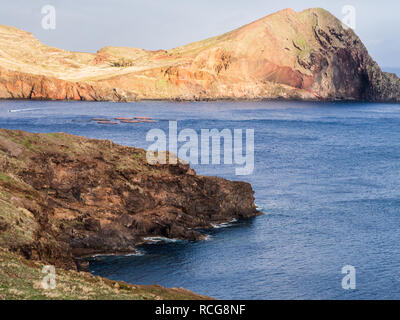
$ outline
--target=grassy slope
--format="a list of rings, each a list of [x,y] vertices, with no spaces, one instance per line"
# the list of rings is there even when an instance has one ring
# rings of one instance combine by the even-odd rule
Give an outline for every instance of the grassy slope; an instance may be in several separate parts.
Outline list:
[[[207,299],[207,297],[197,295],[189,291],[182,289],[166,289],[162,287],[154,285],[150,286],[136,286],[128,284],[94,276],[88,273],[68,271],[61,269],[56,269],[56,288],[53,290],[43,290],[41,282],[45,274],[42,273],[43,264],[37,262],[29,261],[19,256],[4,249],[0,249],[0,299],[5,300],[23,299],[36,300],[59,299],[102,300],[111,300],[115,299],[122,300],[177,300],[200,299]]]

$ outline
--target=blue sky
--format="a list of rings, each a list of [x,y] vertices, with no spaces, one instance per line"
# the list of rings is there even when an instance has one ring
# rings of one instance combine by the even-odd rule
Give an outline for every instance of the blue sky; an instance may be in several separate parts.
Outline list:
[[[69,50],[95,52],[106,45],[135,47],[147,49],[168,49],[229,31],[276,11],[289,7],[298,11],[312,7],[323,7],[340,18],[343,5],[353,5],[356,9],[357,26],[356,31],[366,45],[374,59],[382,66],[400,68],[400,36],[400,20],[398,16],[400,9],[400,0],[348,0],[344,1],[320,0],[282,0],[278,1],[258,0],[237,1],[232,0],[80,0],[1,0],[0,9],[0,24],[11,25],[31,32],[43,42],[49,45]],[[41,26],[41,7],[47,4],[53,5],[57,10],[56,30],[43,30]]]

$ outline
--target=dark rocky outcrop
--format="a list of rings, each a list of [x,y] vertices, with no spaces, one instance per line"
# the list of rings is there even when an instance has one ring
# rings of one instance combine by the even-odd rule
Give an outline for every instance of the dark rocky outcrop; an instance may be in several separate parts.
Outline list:
[[[142,243],[146,238],[155,236],[191,240],[204,240],[204,235],[195,229],[210,228],[213,224],[229,221],[235,218],[249,218],[259,214],[254,204],[253,190],[248,183],[230,181],[215,177],[198,176],[187,164],[167,165],[151,165],[147,163],[144,150],[117,145],[109,141],[93,140],[61,133],[57,134],[32,134],[20,131],[0,130],[0,245],[21,253],[24,257],[43,261],[73,269],[83,264],[73,259],[98,253],[126,253],[135,251],[135,245]]]

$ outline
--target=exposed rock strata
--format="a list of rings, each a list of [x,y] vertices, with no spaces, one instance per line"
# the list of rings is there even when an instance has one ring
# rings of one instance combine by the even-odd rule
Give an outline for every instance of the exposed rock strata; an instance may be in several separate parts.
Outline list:
[[[136,99],[136,95],[132,92],[128,92],[122,89],[112,88],[105,86],[98,86],[85,83],[73,82],[46,76],[12,71],[0,68],[0,97],[4,99],[21,99],[44,100],[70,100],[93,101],[116,101],[121,102],[132,101]]]

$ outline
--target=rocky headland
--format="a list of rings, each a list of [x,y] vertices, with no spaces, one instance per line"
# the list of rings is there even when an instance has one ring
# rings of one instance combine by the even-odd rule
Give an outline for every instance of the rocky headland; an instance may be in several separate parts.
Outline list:
[[[169,50],[150,51],[126,47],[105,47],[95,54],[65,51],[42,44],[29,33],[12,27],[0,26],[0,98],[9,99],[82,100],[89,101],[133,101],[147,99],[186,100],[249,99],[345,100],[400,102],[400,80],[396,75],[383,72],[369,54],[366,48],[353,30],[344,27],[340,21],[324,9],[310,9],[300,12],[286,9],[222,35]]]
[[[117,145],[110,141],[94,140],[62,133],[38,134],[0,129],[0,246],[21,255],[26,259],[39,261],[67,269],[77,270],[85,269],[85,264],[80,258],[96,254],[115,254],[134,253],[136,245],[143,243],[149,237],[162,237],[189,240],[202,240],[206,235],[196,230],[211,227],[216,224],[240,218],[249,218],[260,214],[254,205],[254,193],[249,183],[225,180],[221,178],[200,176],[186,164],[168,165],[148,165],[144,150]]]

